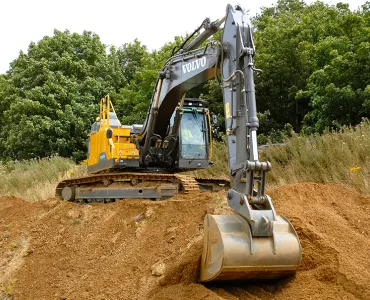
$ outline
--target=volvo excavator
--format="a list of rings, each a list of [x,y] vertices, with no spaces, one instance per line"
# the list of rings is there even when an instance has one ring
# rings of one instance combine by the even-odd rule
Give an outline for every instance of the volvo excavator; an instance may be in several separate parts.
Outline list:
[[[204,221],[204,244],[200,269],[200,282],[257,278],[280,278],[294,273],[301,262],[302,250],[296,231],[287,219],[277,215],[270,197],[265,194],[266,174],[271,168],[271,163],[258,160],[257,131],[259,124],[257,116],[254,83],[254,73],[259,71],[254,65],[255,48],[252,29],[242,7],[227,5],[225,17],[212,23],[206,18],[200,27],[175,50],[159,72],[148,113],[144,124],[122,125],[117,117],[109,97],[104,97],[100,103],[100,113],[89,134],[88,176],[68,179],[59,183],[55,194],[65,200],[79,202],[110,202],[128,198],[165,199],[180,193],[190,193],[201,188],[213,188],[218,185],[230,185],[226,195],[232,215],[206,215]],[[184,171],[206,168],[210,165],[212,134],[212,118],[203,101],[185,98],[186,92],[212,78],[218,79],[223,90],[223,95],[230,178],[197,178],[180,173]],[[222,42],[208,39],[220,30],[224,22]]]

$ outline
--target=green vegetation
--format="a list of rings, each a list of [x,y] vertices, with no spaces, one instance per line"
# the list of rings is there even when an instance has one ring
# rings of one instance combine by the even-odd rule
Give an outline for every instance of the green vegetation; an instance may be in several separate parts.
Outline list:
[[[305,182],[330,183],[340,183],[352,186],[365,193],[370,194],[370,187],[368,181],[370,174],[370,122],[367,119],[355,127],[344,127],[340,130],[331,132],[327,131],[323,135],[313,134],[307,137],[298,135],[286,140],[284,145],[280,146],[273,146],[262,150],[263,159],[270,161],[272,164],[272,170],[268,176],[268,182],[272,185],[283,185],[288,183]]]
[[[7,282],[3,283],[1,288],[0,293],[1,300],[9,300],[13,299],[13,292],[14,286],[16,282],[16,279],[12,278],[13,279],[9,279]]]
[[[274,147],[263,150],[263,155],[273,163],[273,170],[269,175],[269,182],[275,184],[303,181],[348,183],[369,193],[365,178],[369,175],[366,155],[369,151],[369,122],[359,123],[370,115],[370,1],[365,2],[359,10],[351,11],[346,3],[331,5],[318,1],[308,5],[302,0],[278,0],[275,5],[261,8],[261,13],[251,20],[255,28],[255,40],[256,48],[255,65],[264,71],[255,79],[260,122],[259,143],[271,143],[282,142],[285,137],[292,137],[281,147]],[[55,30],[53,37],[45,37],[37,43],[32,42],[26,54],[22,52],[11,64],[7,73],[0,76],[0,161],[25,160],[25,162],[1,163],[0,194],[16,194],[31,199],[42,190],[36,185],[47,182],[55,186],[60,172],[69,170],[74,163],[64,157],[77,161],[84,159],[87,151],[86,134],[98,111],[99,98],[109,93],[123,124],[139,123],[144,121],[159,70],[171,54],[173,49],[183,41],[184,37],[177,37],[160,49],[151,52],[137,40],[109,50],[100,40],[97,34],[86,31],[80,34]],[[200,97],[208,100],[210,110],[218,115],[220,131],[224,133],[223,105],[220,86],[212,80],[188,92],[187,97]],[[218,163],[207,170],[194,173],[213,175],[227,174],[224,143],[215,141],[214,160]],[[358,166],[362,169],[355,171],[348,170]],[[220,39],[220,31],[215,38]]]
[[[50,198],[55,195],[55,188],[59,181],[65,178],[67,178],[79,172],[83,172],[84,168],[82,167],[75,167],[75,163],[69,159],[58,157],[50,157],[52,158],[35,159],[19,162],[18,161],[5,163],[0,164],[0,195],[9,195],[22,197],[30,201],[40,200]]]
[[[272,170],[268,173],[267,182],[267,188],[300,182],[337,183],[349,185],[364,193],[370,194],[370,186],[367,179],[370,175],[370,159],[368,153],[370,153],[370,123],[367,119],[355,127],[344,127],[337,131],[328,131],[321,135],[313,134],[309,136],[295,135],[290,138],[285,138],[284,144],[277,146],[271,145],[267,148],[260,149],[261,160],[269,160],[272,164]],[[10,195],[22,197],[30,201],[46,199],[54,196],[56,185],[60,180],[74,176],[86,176],[86,169],[84,165],[76,166],[73,161],[59,157],[46,158],[46,159],[4,163],[0,165],[0,195]],[[228,178],[227,149],[224,141],[214,141],[212,161],[216,164],[206,169],[186,173],[196,176],[224,176]]]
[[[309,136],[295,135],[290,138],[285,138],[284,143],[278,146],[269,145],[269,147],[260,149],[260,159],[264,161],[270,161],[272,164],[272,170],[268,173],[267,180],[267,187],[271,187],[300,182],[335,183],[339,183],[349,185],[359,190],[364,193],[370,194],[370,186],[368,182],[370,175],[370,122],[365,120],[355,127],[344,127],[337,131],[326,131],[323,135],[313,134]],[[227,155],[226,143],[218,142],[214,146],[214,157],[215,165],[200,171],[188,172],[197,176],[228,176]]]
[[[85,31],[81,34],[55,30],[54,36],[44,38],[37,43],[32,42],[26,53],[21,52],[18,58],[13,61],[7,74],[0,77],[0,159],[25,159],[45,157],[55,155],[71,158],[77,161],[84,159],[86,154],[86,134],[98,111],[99,98],[110,93],[116,109],[124,124],[141,123],[145,118],[158,72],[171,54],[173,49],[183,41],[184,37],[177,37],[160,49],[151,52],[137,40],[117,48],[112,47],[108,50],[95,33]],[[346,3],[331,5],[318,1],[308,5],[300,0],[278,0],[275,5],[261,8],[261,13],[251,20],[255,28],[255,40],[256,48],[255,65],[264,71],[256,79],[257,102],[261,121],[260,142],[281,142],[284,135],[293,131],[306,134],[321,133],[327,128],[338,129],[344,125],[354,126],[370,114],[370,62],[369,58],[370,40],[370,2],[365,2],[361,9],[352,12]],[[224,131],[223,107],[221,89],[216,82],[211,80],[189,92],[187,97],[199,97],[209,100],[209,109],[218,115],[220,131]],[[214,38],[220,38],[221,31]]]
[[[256,87],[260,111],[270,110],[270,127],[262,129],[269,132],[271,128],[280,129],[287,123],[292,124],[296,132],[302,130],[307,133],[322,132],[328,127],[338,129],[343,125],[357,125],[363,117],[369,116],[370,87],[369,83],[370,75],[369,47],[370,33],[370,2],[366,2],[359,11],[350,11],[348,4],[340,3],[330,6],[318,0],[310,5],[298,0],[280,0],[275,6],[262,9],[262,13],[253,20],[256,31],[255,37],[257,50],[256,59],[256,65],[264,71],[256,80]]]
[[[0,133],[0,147],[3,151],[1,156],[16,159],[26,159],[56,155],[73,158],[77,160],[83,159],[86,155],[86,136],[88,128],[98,111],[99,99],[106,94],[114,91],[124,84],[123,76],[115,49],[111,47],[109,56],[106,53],[106,49],[97,35],[86,31],[81,35],[74,33],[55,31],[53,37],[45,37],[37,43],[31,43],[26,54],[21,52],[18,58],[11,63],[11,67],[6,77],[1,78],[0,85],[6,91],[0,92],[0,125],[2,129]]]

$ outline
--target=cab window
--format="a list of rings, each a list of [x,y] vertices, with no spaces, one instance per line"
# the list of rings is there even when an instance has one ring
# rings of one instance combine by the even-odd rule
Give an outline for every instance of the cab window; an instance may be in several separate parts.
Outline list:
[[[183,114],[181,121],[181,157],[192,158],[196,159],[199,158],[207,158],[206,147],[206,131],[205,124],[204,115],[193,112],[189,112]]]

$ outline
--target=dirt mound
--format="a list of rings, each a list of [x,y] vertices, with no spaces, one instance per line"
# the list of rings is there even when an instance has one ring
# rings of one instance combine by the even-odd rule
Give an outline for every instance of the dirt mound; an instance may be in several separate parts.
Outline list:
[[[16,198],[0,197],[0,291],[0,298],[12,295],[16,299],[228,299],[328,299],[332,298],[355,299],[370,299],[370,262],[368,258],[370,254],[370,197],[362,195],[351,189],[338,185],[296,184],[276,189],[270,192],[278,213],[289,218],[299,234],[303,249],[303,261],[295,277],[277,281],[217,283],[203,285],[197,284],[199,264],[203,243],[203,219],[207,211],[223,212],[227,211],[224,193],[202,193],[174,198],[170,200],[157,202],[137,200],[129,200],[103,205],[80,205],[63,202],[53,199],[32,204]]]

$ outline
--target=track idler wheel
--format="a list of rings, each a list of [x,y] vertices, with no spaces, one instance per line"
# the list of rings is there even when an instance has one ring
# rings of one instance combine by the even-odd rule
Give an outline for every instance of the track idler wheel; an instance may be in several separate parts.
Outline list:
[[[73,201],[75,200],[76,192],[76,188],[72,186],[67,186],[62,189],[62,199],[68,201]]]

